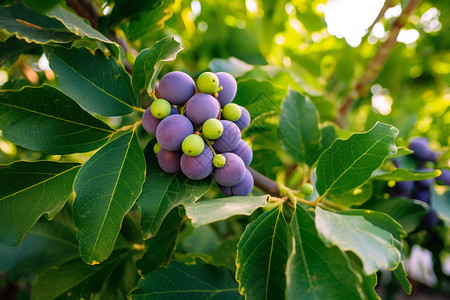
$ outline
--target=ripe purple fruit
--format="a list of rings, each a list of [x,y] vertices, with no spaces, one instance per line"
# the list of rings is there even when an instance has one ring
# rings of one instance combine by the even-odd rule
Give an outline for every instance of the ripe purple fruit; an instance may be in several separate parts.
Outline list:
[[[248,167],[252,161],[253,155],[251,147],[243,140],[239,140],[237,147],[231,152],[239,156],[243,161],[246,167]]]
[[[161,79],[159,83],[158,90],[160,96],[168,101],[174,105],[182,105],[191,97],[195,94],[195,82],[190,76],[183,72],[178,71],[174,71],[166,74]]]
[[[435,179],[437,180],[437,181],[445,185],[450,186],[450,170],[444,169],[441,170],[441,175]]]
[[[155,118],[151,112],[151,107],[150,107],[145,110],[145,111],[142,117],[142,124],[145,130],[151,134],[155,135],[158,126],[162,120]],[[175,107],[172,106],[170,115],[177,114],[178,114],[178,112]]]
[[[429,149],[429,146],[428,139],[423,137],[413,139],[409,145],[409,148],[415,152],[411,155],[421,161],[436,161],[436,153],[435,153]]]
[[[180,165],[181,153],[179,152],[170,151],[163,148],[160,148],[158,154],[158,163],[162,170],[168,173],[178,173],[180,170]]]
[[[250,120],[251,118],[249,113],[244,107],[240,106],[241,111],[241,115],[239,119],[238,120],[234,122],[239,128],[241,130],[242,130],[248,127],[250,123]]]
[[[206,120],[217,117],[220,109],[217,100],[209,94],[204,94],[200,93],[202,94],[197,94],[190,98],[186,106],[186,115],[194,124],[199,125],[203,124]]]
[[[181,146],[184,139],[189,135],[194,133],[194,129],[192,123],[185,116],[181,115],[171,115],[162,120],[158,126],[156,131],[156,135],[157,141],[161,146],[167,150],[174,151],[181,150]]]
[[[223,127],[223,133],[219,138],[215,140],[213,145],[214,149],[221,153],[224,152],[228,152],[234,150],[237,146],[241,138],[241,133],[237,125],[230,121],[226,120],[221,120]]]
[[[209,147],[204,147],[202,153],[197,156],[189,156],[185,154],[182,155],[180,163],[183,174],[187,177],[194,180],[201,180],[205,178],[212,172],[213,168],[213,164],[212,162],[213,158],[213,154]]]
[[[233,76],[225,72],[224,72],[215,73],[219,80],[219,86],[222,86],[223,88],[218,94],[218,99],[222,108],[233,100],[237,92],[237,85],[236,81]]]
[[[226,162],[225,166],[214,171],[214,177],[218,184],[231,187],[240,183],[243,179],[245,175],[246,170],[245,165],[240,157],[233,153],[221,153],[226,157]]]
[[[245,175],[241,182],[231,188],[231,191],[234,196],[245,196],[249,194],[252,190],[254,185],[254,181],[253,177],[247,168],[245,171]]]

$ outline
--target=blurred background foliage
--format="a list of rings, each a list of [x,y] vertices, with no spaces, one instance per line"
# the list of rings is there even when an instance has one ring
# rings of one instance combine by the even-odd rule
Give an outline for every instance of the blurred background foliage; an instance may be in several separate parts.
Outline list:
[[[98,29],[106,34],[113,27],[118,37],[124,39],[128,47],[126,58],[131,65],[139,51],[152,46],[154,42],[168,35],[175,35],[182,43],[184,49],[174,62],[166,63],[161,74],[174,70],[185,71],[194,77],[206,70],[229,72],[239,80],[239,87],[253,88],[254,94],[238,93],[237,103],[248,106],[258,97],[254,89],[260,89],[263,96],[265,118],[245,133],[244,137],[253,144],[254,156],[252,167],[271,178],[287,177],[287,185],[295,187],[302,179],[304,170],[295,165],[278,143],[277,127],[280,105],[289,86],[310,96],[319,113],[324,135],[323,144],[324,150],[337,137],[348,137],[352,132],[369,130],[376,121],[392,124],[401,131],[395,144],[406,146],[412,137],[425,135],[430,141],[430,147],[442,154],[435,168],[450,168],[450,25],[450,0],[421,0],[399,33],[398,41],[385,64],[377,65],[382,71],[374,82],[360,91],[350,112],[346,114],[341,127],[332,122],[339,117],[339,109],[348,95],[352,93],[359,79],[363,76],[381,44],[387,40],[394,22],[409,1],[357,0],[193,0],[158,0],[146,2],[149,7],[139,7],[143,2],[138,0],[120,1],[92,0],[99,11]],[[58,84],[39,46],[32,44],[25,44],[17,40],[20,54],[5,47],[0,48],[0,89],[15,88],[25,85]],[[0,135],[0,163],[9,163],[16,160],[37,160],[41,159],[86,161],[92,153],[56,156],[24,149],[9,142]],[[438,253],[443,263],[450,252],[450,230],[446,227],[427,236],[427,231],[414,235],[410,242],[424,245],[439,240]],[[183,242],[186,249],[209,253],[216,246],[200,244],[204,233],[199,232]],[[117,128],[140,119],[138,114],[105,119],[110,125]],[[216,231],[220,233],[224,226],[237,227],[235,236],[239,236],[247,222],[238,225],[233,220],[227,225],[218,222]],[[75,44],[95,47],[92,41],[79,40]],[[0,31],[0,40],[15,39],[3,31]],[[380,19],[373,23],[383,5],[385,10]],[[151,138],[142,131],[142,145]],[[449,292],[450,286],[438,286],[439,290]],[[217,190],[211,190],[209,197],[217,197]],[[205,233],[216,236],[211,230],[205,227]],[[269,81],[270,85],[251,80]],[[32,6],[35,1],[22,1]],[[217,237],[210,237],[218,245]],[[210,247],[206,251],[197,247]],[[253,118],[259,111],[253,110]]]

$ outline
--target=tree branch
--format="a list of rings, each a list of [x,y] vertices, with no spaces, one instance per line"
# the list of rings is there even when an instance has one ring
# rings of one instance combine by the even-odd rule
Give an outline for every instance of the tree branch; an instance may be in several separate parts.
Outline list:
[[[280,196],[280,192],[278,186],[276,182],[263,175],[257,171],[250,167],[248,167],[248,169],[252,175],[254,180],[254,185],[261,189],[264,192],[271,195],[272,196],[278,197]]]
[[[388,39],[380,46],[376,54],[368,66],[364,74],[356,84],[354,88],[347,96],[343,104],[339,110],[338,118],[334,121],[342,127],[349,110],[355,100],[362,95],[366,94],[368,88],[376,79],[383,68],[389,56],[397,42],[397,38],[400,31],[407,23],[408,18],[420,0],[410,0],[407,5],[407,7],[403,10],[401,14],[395,21],[391,28]]]

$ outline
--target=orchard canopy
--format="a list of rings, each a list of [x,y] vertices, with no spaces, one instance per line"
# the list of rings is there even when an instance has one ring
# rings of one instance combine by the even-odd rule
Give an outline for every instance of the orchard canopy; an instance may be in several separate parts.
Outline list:
[[[450,1],[444,0],[0,0],[0,299],[226,299],[273,300],[442,299],[450,298]]]

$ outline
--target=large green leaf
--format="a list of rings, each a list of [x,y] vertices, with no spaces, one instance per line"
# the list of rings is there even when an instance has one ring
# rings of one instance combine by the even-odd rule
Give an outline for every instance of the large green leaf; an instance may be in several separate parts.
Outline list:
[[[336,245],[343,251],[352,251],[360,258],[363,264],[363,269],[365,274],[371,274],[375,272],[380,268],[392,270],[396,268],[403,258],[403,254],[402,237],[407,235],[401,226],[387,215],[382,213],[366,210],[350,210],[338,213],[329,212],[318,207],[316,209],[316,227],[321,238],[328,245]]]
[[[405,169],[395,169],[384,174],[378,174],[372,177],[376,180],[383,180],[388,181],[392,180],[399,181],[419,181],[437,177],[441,174],[440,170],[422,171],[411,170]]]
[[[239,291],[249,299],[283,299],[285,294],[286,284],[286,267],[289,249],[288,248],[289,233],[287,225],[282,212],[282,206],[278,206],[272,210],[264,213],[254,221],[248,225],[239,242],[236,263],[237,266],[236,277],[239,283]]]
[[[450,223],[450,188],[446,187],[442,187],[438,188],[432,188],[431,191],[431,207],[437,214],[441,219],[448,223]]]
[[[61,163],[48,161],[30,162],[21,161],[6,165],[0,165],[0,244],[13,246],[19,244],[25,235],[42,215],[51,213],[57,207],[61,207],[61,202],[65,202],[72,192],[72,185],[76,175],[80,167],[79,163]]]
[[[172,262],[169,266],[160,268],[143,276],[135,290],[131,292],[130,299],[150,299],[154,300],[161,299],[196,299],[200,300],[205,299],[236,299],[239,297],[238,286],[231,271],[224,267],[218,267],[208,264],[202,263],[199,259],[193,264],[185,264],[178,262]]]
[[[283,103],[279,124],[279,134],[283,148],[293,159],[299,163],[305,163],[311,166],[315,163],[320,153],[321,147],[321,132],[319,128],[319,117],[316,109],[308,97],[305,97],[298,92],[293,90],[289,90],[288,94]]]
[[[68,31],[66,27],[59,21],[45,16],[22,5],[17,2],[13,3],[14,4],[0,6],[0,27],[8,32],[16,35],[19,39],[23,39],[29,43],[40,43],[44,44],[49,42],[66,43],[78,38],[76,35]]]
[[[74,258],[79,257],[79,252],[78,243],[75,237],[75,232],[70,228],[53,220],[51,222],[44,220],[39,220],[23,240],[19,247],[0,246],[0,273],[8,270],[8,275],[12,280],[16,280],[21,276],[29,276],[39,272],[51,266],[60,264]]]
[[[409,155],[415,152],[403,146],[399,146],[398,148],[397,146],[397,152],[393,154],[388,155],[387,158],[394,158]]]
[[[100,41],[106,43],[114,43],[102,34],[93,28],[79,17],[66,9],[58,5],[54,7],[50,10],[46,12],[47,15],[56,19],[63,23],[66,28],[78,36],[82,37],[86,37]]]
[[[26,5],[37,11],[44,12],[61,2],[63,0],[19,0],[22,2]]]
[[[268,196],[264,195],[263,196],[245,197],[236,196],[236,197],[201,200],[194,203],[185,205],[187,216],[191,219],[194,226],[198,226],[226,219],[234,215],[251,215],[257,208],[266,206],[266,197]]]
[[[73,216],[77,231],[77,238],[80,243],[80,250],[83,260],[89,264],[96,264],[105,260],[111,253],[120,230],[123,219],[125,215],[133,205],[142,190],[142,185],[145,179],[145,163],[143,154],[139,144],[135,130],[133,130],[106,145],[93,155],[81,168],[76,178],[74,185],[76,196],[73,206]]]
[[[373,191],[373,186],[372,181],[367,181],[360,186],[340,194],[336,195],[329,195],[328,198],[333,202],[340,205],[347,207],[353,206],[360,205],[369,200],[372,195]]]
[[[51,69],[55,72],[58,77],[62,91],[71,97],[88,110],[106,116],[113,116],[131,113],[137,105],[137,101],[134,95],[131,84],[130,77],[126,72],[110,54],[106,54],[99,49],[95,51],[85,48],[73,48],[69,49],[62,47],[49,47],[45,46],[44,49],[49,61]]]
[[[164,219],[172,209],[181,204],[187,205],[196,201],[211,188],[211,178],[207,178],[203,180],[191,180],[180,174],[170,174],[161,170],[153,151],[153,146],[156,140],[152,140],[147,146],[144,152],[147,165],[147,177],[143,187],[142,193],[137,201],[137,205],[141,208],[141,227],[144,239],[150,238],[156,234]]]
[[[412,291],[412,285],[408,280],[406,271],[405,271],[402,263],[400,263],[398,267],[393,271],[393,273],[400,283],[400,284],[402,287],[406,294],[410,295]]]
[[[92,266],[86,265],[79,257],[62,264],[46,270],[39,274],[35,282],[32,287],[31,300],[48,300],[74,297],[74,299],[90,299],[92,294],[98,292],[114,270],[120,263],[130,255],[130,252],[126,250],[121,250],[113,253],[110,259],[100,265]]]
[[[177,237],[183,223],[183,217],[180,216],[178,210],[174,208],[164,220],[155,236],[145,241],[145,252],[142,258],[136,264],[143,274],[150,272],[158,268],[160,265],[168,263],[172,252],[175,248]]]
[[[174,60],[178,52],[182,50],[181,44],[175,40],[174,36],[169,36],[157,42],[149,49],[145,49],[140,52],[135,61],[132,77],[133,87],[135,93],[139,95],[147,90],[150,92],[154,90],[157,77],[163,66],[164,62]]]
[[[52,86],[45,85],[39,88],[33,87],[26,87],[17,91],[8,90],[0,92],[0,127],[5,137],[14,143],[30,149],[44,151],[51,154],[63,154],[92,151],[103,145],[113,135],[114,130],[82,109],[78,104],[66,95]]]
[[[327,194],[337,194],[345,192],[357,187],[369,179],[372,173],[380,166],[387,155],[395,153],[396,148],[393,142],[398,133],[398,129],[390,125],[377,122],[375,126],[366,133],[354,134],[346,140],[338,139],[320,156],[316,170],[317,176],[316,188],[321,196]]]
[[[427,214],[428,210],[426,206],[421,201],[417,201],[406,198],[394,197],[389,198],[385,199],[379,196],[375,196],[363,205],[361,208],[366,209],[382,212],[388,215],[401,224],[407,233],[411,232],[419,226],[424,216]]]
[[[174,2],[173,0],[162,0],[162,4],[156,8],[147,12],[140,13],[136,18],[131,19],[129,23],[125,23],[123,27],[125,33],[127,37],[130,41],[134,41],[141,38],[145,37],[163,28],[164,26],[164,22],[170,18],[173,13],[171,8]]]
[[[292,219],[292,227],[294,243],[294,249],[290,255],[287,266],[287,278],[286,299],[299,299],[301,294],[301,299],[310,299],[316,300],[329,299],[361,299],[361,279],[358,275],[351,267],[348,258],[336,246],[328,247],[325,244],[319,237],[315,228],[314,221],[311,217],[301,206],[297,206],[296,211]]]
[[[284,87],[275,85],[268,81],[259,81],[252,79],[247,79],[238,81],[237,93],[233,101],[235,103],[245,107],[248,110],[251,117],[251,123],[249,127],[260,127],[264,129],[266,125],[265,120],[272,116],[280,114],[281,108],[280,110],[281,104],[286,95],[287,91]]]
[[[110,14],[106,16],[106,20],[107,26],[111,26],[115,25],[125,18],[129,18],[133,19],[137,15],[147,11],[150,11],[160,6],[163,0],[116,0],[114,3],[114,8]]]

